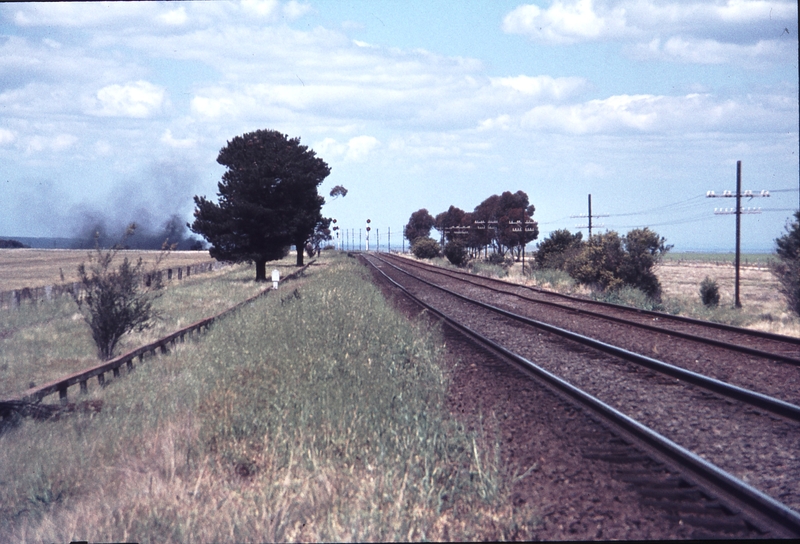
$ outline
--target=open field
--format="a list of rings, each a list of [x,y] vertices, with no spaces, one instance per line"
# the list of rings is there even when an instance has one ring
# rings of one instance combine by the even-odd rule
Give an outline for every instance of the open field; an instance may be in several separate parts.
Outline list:
[[[469,432],[444,408],[449,379],[438,362],[443,341],[438,328],[412,323],[392,309],[361,267],[343,255],[327,255],[308,272],[295,292],[292,282],[214,325],[208,334],[176,347],[170,354],[138,366],[135,372],[89,393],[90,406],[101,408],[46,421],[24,420],[0,435],[0,541],[138,541],[143,542],[468,540],[532,538],[537,521],[535,505],[512,507],[508,489],[521,475],[506,474],[498,464],[498,444],[481,430]]]
[[[90,330],[83,319],[75,302],[69,295],[34,304],[24,303],[18,309],[0,310],[0,399],[27,390],[31,382],[40,385],[99,363]],[[162,337],[182,327],[206,317],[214,315],[266,288],[266,284],[256,284],[253,280],[255,274],[253,266],[237,265],[181,280],[167,283],[154,303],[154,308],[158,315],[151,328],[123,336],[117,348],[117,353],[123,353]],[[294,256],[271,264],[284,276],[294,270]]]
[[[77,266],[88,261],[90,250],[24,249],[0,249],[0,292],[28,287],[36,287],[78,281]],[[161,269],[184,266],[212,260],[207,251],[173,251],[160,264]],[[161,251],[121,250],[118,255],[119,260],[126,257],[134,263],[140,256],[148,268],[160,255]]]
[[[694,264],[698,263],[711,264],[734,264],[735,256],[734,252],[726,253],[677,252],[669,251],[663,257],[664,261],[668,263],[687,263]],[[740,256],[740,264],[744,266],[766,266],[777,257],[773,253],[742,253]]]

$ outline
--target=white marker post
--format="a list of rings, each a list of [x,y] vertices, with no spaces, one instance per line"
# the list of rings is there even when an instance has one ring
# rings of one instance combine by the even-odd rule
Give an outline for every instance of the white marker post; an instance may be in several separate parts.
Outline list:
[[[273,289],[276,290],[278,289],[278,285],[280,280],[280,272],[276,269],[275,268],[272,272],[271,276],[273,284]]]

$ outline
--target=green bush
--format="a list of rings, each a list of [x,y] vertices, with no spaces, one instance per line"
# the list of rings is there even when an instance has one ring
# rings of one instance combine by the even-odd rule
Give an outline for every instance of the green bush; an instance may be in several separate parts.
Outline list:
[[[771,263],[770,270],[779,282],[779,291],[785,297],[789,310],[800,316],[800,210],[794,213],[795,221],[786,226],[786,234],[776,239],[776,251],[779,261]]]
[[[538,268],[564,269],[565,262],[579,251],[583,245],[582,236],[580,232],[573,234],[566,229],[561,229],[553,232],[545,239],[537,245],[537,250],[535,254],[535,261]]]
[[[439,243],[429,237],[420,237],[415,240],[411,249],[412,253],[419,259],[431,259],[440,255],[441,249]]]
[[[444,248],[444,256],[454,265],[460,267],[464,266],[468,259],[468,253],[463,243],[456,241],[449,241]]]
[[[636,287],[655,300],[660,300],[661,286],[653,269],[660,259],[672,246],[665,245],[665,239],[647,228],[630,230],[623,238],[615,231],[593,236],[578,252],[567,260],[564,265],[565,269],[576,281],[601,291],[614,290],[626,286]]]
[[[706,306],[718,306],[720,299],[719,287],[716,281],[706,276],[700,285],[700,295],[702,303]]]

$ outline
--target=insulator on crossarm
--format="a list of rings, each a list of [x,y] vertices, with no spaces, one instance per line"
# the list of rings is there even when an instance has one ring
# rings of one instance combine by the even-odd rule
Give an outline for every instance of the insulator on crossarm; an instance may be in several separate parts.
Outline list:
[[[716,197],[716,195],[714,191],[707,191],[706,196],[707,197]]]
[[[767,190],[763,190],[760,192],[760,196],[764,197],[768,197],[770,196],[770,192]]]

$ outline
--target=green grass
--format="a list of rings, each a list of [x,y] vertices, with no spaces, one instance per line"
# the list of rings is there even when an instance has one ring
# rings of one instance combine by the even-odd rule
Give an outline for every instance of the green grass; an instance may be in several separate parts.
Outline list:
[[[66,541],[76,539],[100,541],[183,542],[304,540],[320,541],[439,540],[531,538],[537,515],[530,504],[513,510],[508,493],[516,478],[499,467],[497,442],[488,432],[469,432],[444,409],[449,379],[440,365],[442,333],[426,323],[412,323],[396,313],[366,278],[364,269],[346,257],[332,257],[325,269],[311,269],[306,278],[258,300],[216,324],[207,335],[177,347],[169,355],[143,363],[131,374],[89,394],[104,403],[100,414],[72,414],[57,421],[23,421],[0,437],[0,541]]]

